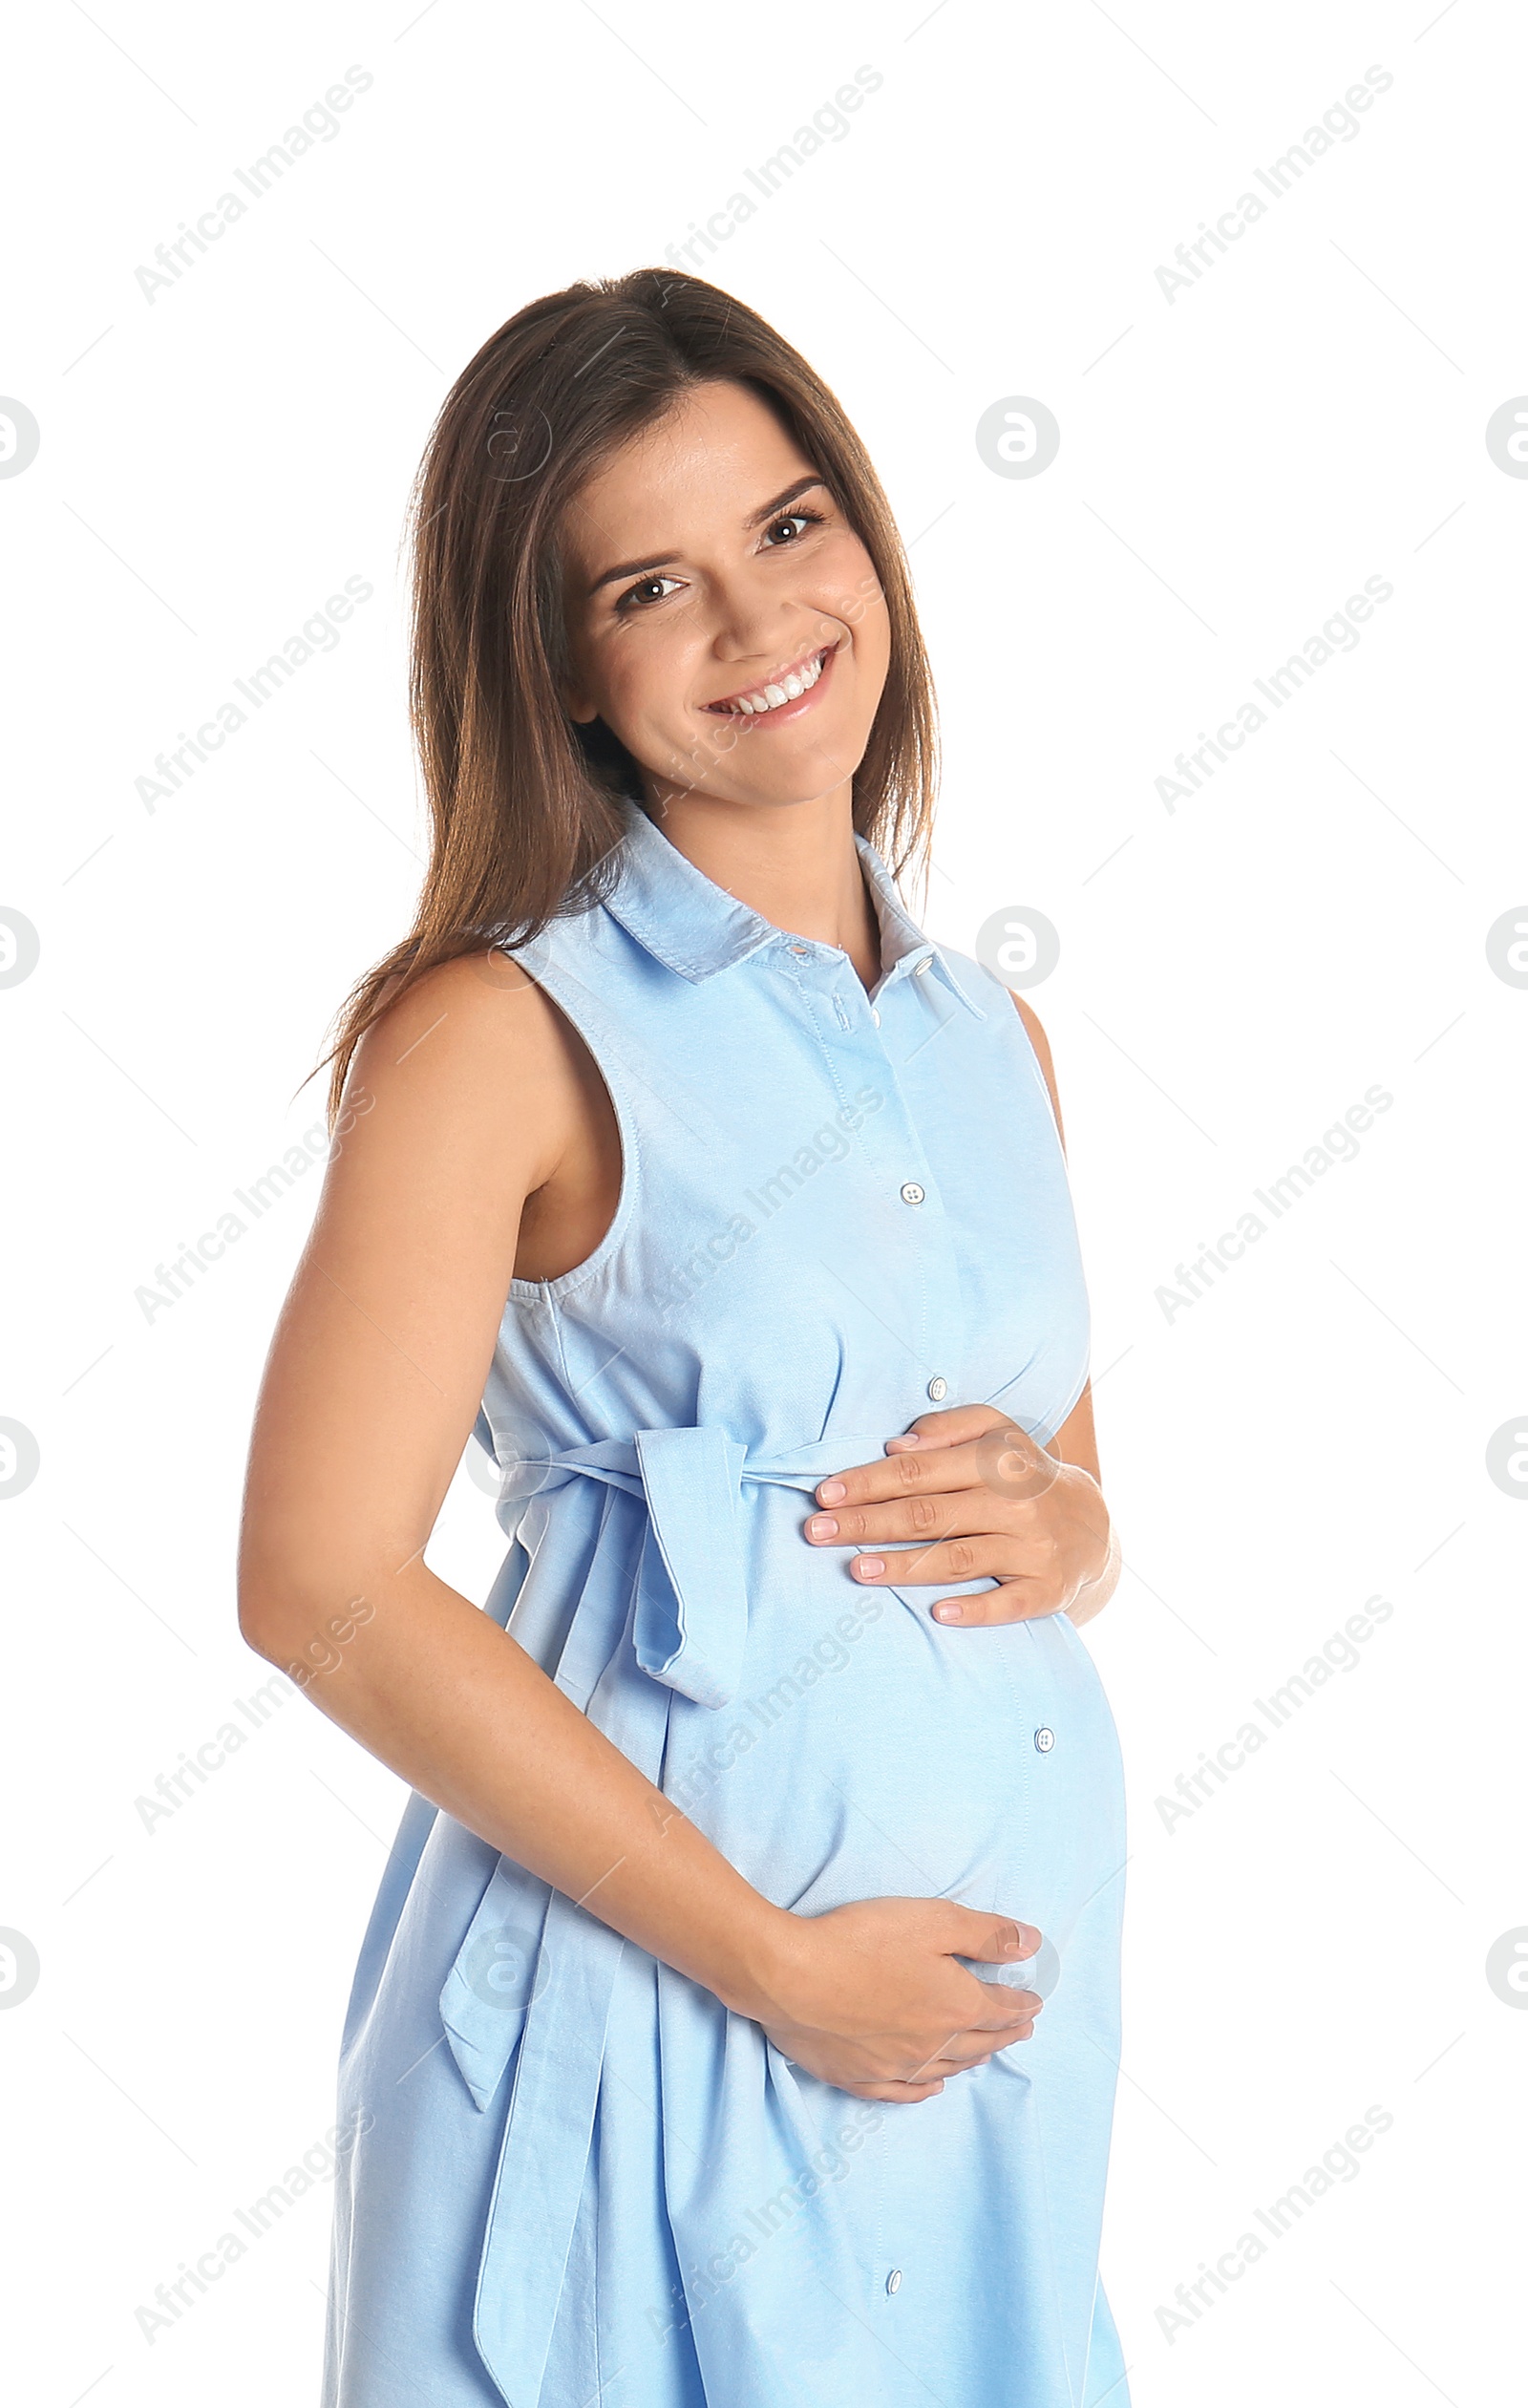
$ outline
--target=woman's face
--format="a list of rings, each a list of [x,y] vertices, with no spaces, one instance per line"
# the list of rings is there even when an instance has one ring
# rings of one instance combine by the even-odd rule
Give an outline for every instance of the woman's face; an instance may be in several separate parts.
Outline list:
[[[778,805],[819,799],[846,788],[867,744],[889,665],[889,613],[868,552],[799,448],[752,391],[720,380],[692,389],[664,419],[624,446],[581,490],[564,527],[565,597],[573,680],[564,699],[576,721],[603,720],[643,768],[649,803],[690,793],[724,801]]]

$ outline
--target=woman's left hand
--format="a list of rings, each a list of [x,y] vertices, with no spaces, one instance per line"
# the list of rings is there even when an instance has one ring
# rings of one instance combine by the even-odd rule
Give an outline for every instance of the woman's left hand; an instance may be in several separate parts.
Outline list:
[[[885,1460],[850,1468],[819,1484],[804,1534],[815,1546],[863,1548],[849,1566],[854,1578],[865,1586],[937,1586],[986,1576],[1000,1583],[991,1590],[940,1599],[930,1610],[941,1623],[974,1626],[1006,1623],[1066,1611],[1078,1602],[1094,1611],[1114,1584],[1107,1576],[1117,1560],[1107,1508],[1097,1482],[1083,1467],[1062,1462],[1036,1445],[1009,1417],[989,1405],[971,1405],[927,1414],[887,1443]],[[880,1551],[896,1541],[915,1543],[900,1553]]]

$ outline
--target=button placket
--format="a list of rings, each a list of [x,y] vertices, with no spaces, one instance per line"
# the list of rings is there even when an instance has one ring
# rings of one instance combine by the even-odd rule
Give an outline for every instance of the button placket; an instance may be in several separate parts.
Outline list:
[[[926,1386],[931,1402],[948,1394],[948,1377],[935,1367],[963,1342],[964,1302],[952,1247],[914,1119],[896,1066],[896,1031],[910,1027],[915,1046],[926,1032],[926,1015],[913,1000],[909,983],[918,967],[904,955],[881,979],[874,1004],[862,989],[851,997],[842,985],[845,957],[840,950],[800,947],[793,941],[780,948],[781,966],[796,979],[826,1052],[843,1067],[858,1065],[861,1078],[878,1090],[882,1101],[860,1121],[857,1137],[872,1180],[895,1213],[904,1272],[894,1281],[892,1299],[907,1317],[903,1334],[918,1389]],[[860,993],[864,996],[865,1018],[854,1009]],[[909,990],[901,1004],[894,1000],[899,985]]]

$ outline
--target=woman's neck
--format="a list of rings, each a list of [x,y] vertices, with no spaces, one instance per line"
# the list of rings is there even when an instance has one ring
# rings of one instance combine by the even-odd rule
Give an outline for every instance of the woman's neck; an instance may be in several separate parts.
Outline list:
[[[844,949],[866,990],[874,989],[881,974],[880,927],[854,840],[851,789],[845,786],[815,800],[781,806],[732,803],[688,792],[644,807],[666,838],[709,879],[782,930]]]

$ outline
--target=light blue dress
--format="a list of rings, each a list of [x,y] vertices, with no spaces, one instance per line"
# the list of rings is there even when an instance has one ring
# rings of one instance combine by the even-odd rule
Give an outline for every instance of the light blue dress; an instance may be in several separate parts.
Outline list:
[[[920,2104],[866,2103],[794,2067],[759,2030],[416,1797],[407,1807],[364,1943],[342,2044],[342,2126],[324,2398],[328,2408],[1129,2408],[1122,2362],[1096,2266],[1117,2052],[1117,1961],[1125,1842],[1117,1737],[1086,1645],[1065,1615],[963,1631],[931,1621],[936,1587],[867,1590],[801,1535],[817,1481],[865,1460],[934,1402],[995,1401],[1043,1442],[1065,1421],[1087,1378],[1088,1310],[1063,1160],[1042,1075],[1009,994],[983,969],[921,934],[870,845],[859,846],[881,929],[882,975],[869,997],[842,950],[785,934],[710,882],[632,805],[610,896],[517,952],[587,1042],[612,1097],[625,1153],[620,1206],[597,1251],[562,1278],[513,1282],[476,1433],[499,1463],[509,1556],[486,1609],[764,1895],[805,1915],[871,1896],[944,1897],[1038,1924],[1049,1941],[1036,2033]]]

